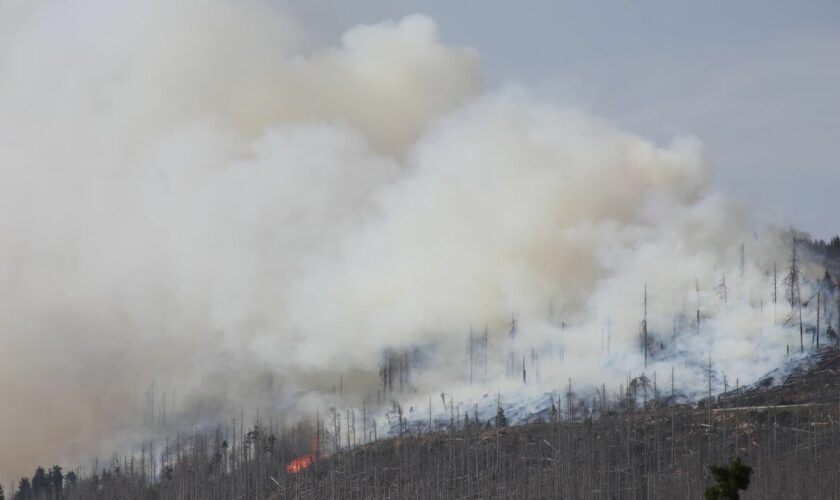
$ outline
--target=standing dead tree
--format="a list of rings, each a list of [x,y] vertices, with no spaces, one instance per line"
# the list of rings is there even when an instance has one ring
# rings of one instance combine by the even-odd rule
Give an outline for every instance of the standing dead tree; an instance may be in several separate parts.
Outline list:
[[[641,334],[643,347],[644,363],[645,368],[647,368],[648,354],[648,322],[647,318],[648,310],[648,304],[647,283],[644,286],[643,313],[643,318],[641,324]]]
[[[816,348],[819,349],[820,347],[820,318],[821,296],[821,290],[818,290],[817,295],[817,306],[816,329]]]
[[[746,288],[746,257],[745,246],[743,243],[740,247],[739,274],[739,281],[738,298],[741,303],[745,300]]]
[[[718,294],[722,301],[723,301],[725,310],[728,309],[728,297],[726,279],[725,272],[723,272],[718,287]]]
[[[700,310],[700,293],[699,280],[695,277],[695,287],[697,303],[696,314],[696,319],[695,328],[696,326],[695,334],[699,336],[700,330],[701,315]]]
[[[784,279],[786,290],[787,299],[790,306],[795,313],[795,308],[798,308],[800,336],[800,350],[804,353],[804,337],[802,319],[801,284],[801,265],[797,253],[797,241],[795,237],[792,240],[792,246],[791,255],[789,260],[787,273]]]
[[[510,329],[508,334],[509,344],[509,350],[506,368],[506,373],[509,378],[515,377],[517,372],[515,364],[516,360],[516,353],[514,349],[513,342],[516,338],[518,334],[516,317],[512,315],[511,320]]]
[[[777,306],[778,290],[777,269],[777,265],[774,261],[773,270],[773,293],[774,315],[774,324],[778,324],[777,315]]]

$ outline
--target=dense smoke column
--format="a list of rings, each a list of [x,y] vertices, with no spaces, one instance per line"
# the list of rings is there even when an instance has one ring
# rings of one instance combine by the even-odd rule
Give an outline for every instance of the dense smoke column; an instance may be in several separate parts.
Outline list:
[[[442,43],[435,22],[422,15],[349,29],[337,44],[322,46],[307,39],[307,28],[269,2],[128,1],[85,0],[72,3],[0,2],[0,222],[0,443],[0,471],[19,476],[35,463],[72,462],[130,447],[152,435],[185,425],[224,422],[244,409],[282,413],[288,424],[334,406],[357,407],[376,397],[377,371],[386,352],[396,353],[387,378],[389,395],[401,408],[424,407],[429,394],[457,393],[457,401],[527,385],[538,392],[574,385],[579,394],[623,383],[624,377],[684,366],[675,384],[703,391],[705,357],[710,351],[720,372],[748,381],[777,362],[792,332],[765,319],[758,305],[771,286],[761,262],[784,262],[787,248],[770,235],[754,239],[750,217],[713,192],[699,141],[685,136],[659,146],[584,113],[537,100],[522,90],[483,93],[478,52]],[[720,304],[714,293],[715,277],[738,272],[745,277],[743,304]],[[463,373],[464,340],[471,325],[487,325],[482,335],[472,390]],[[697,296],[696,332],[665,342],[676,315],[690,316],[685,300]],[[645,352],[640,354],[638,292],[646,287]],[[508,350],[516,353],[511,380],[504,376]],[[518,324],[516,338],[504,338],[512,314]],[[743,241],[753,241],[748,259],[738,258]],[[603,354],[601,330],[608,323],[608,351]]]

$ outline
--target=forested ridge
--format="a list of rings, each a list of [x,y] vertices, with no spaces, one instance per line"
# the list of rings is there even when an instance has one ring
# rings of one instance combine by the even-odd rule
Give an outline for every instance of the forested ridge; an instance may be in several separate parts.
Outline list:
[[[15,499],[130,499],[439,498],[698,498],[709,484],[707,465],[727,462],[736,456],[754,468],[753,482],[741,498],[840,498],[840,352],[827,348],[812,355],[812,365],[806,372],[794,373],[779,387],[731,391],[693,405],[674,404],[667,390],[650,394],[647,403],[636,405],[640,383],[628,388],[622,398],[594,402],[600,415],[568,413],[557,406],[547,409],[540,422],[519,426],[506,426],[503,410],[489,422],[480,422],[467,415],[446,432],[410,433],[354,446],[355,432],[340,436],[351,444],[329,453],[325,449],[335,436],[320,423],[316,426],[302,425],[285,433],[269,424],[241,427],[238,422],[165,444],[162,449],[144,450],[142,456],[99,463],[95,473],[79,475],[72,471],[62,475],[61,468],[39,469],[31,479],[22,479]],[[798,394],[821,396],[819,402],[790,401]],[[289,467],[298,457],[309,457],[299,469]]]
[[[391,430],[371,428],[353,410],[334,409],[290,428],[276,418],[246,422],[241,418],[213,427],[145,443],[138,452],[67,470],[59,466],[41,467],[0,494],[0,500],[85,499],[467,498],[699,498],[710,483],[708,467],[737,457],[754,469],[753,482],[741,498],[840,498],[840,353],[832,323],[812,327],[805,357],[779,381],[770,376],[746,387],[724,383],[722,392],[713,394],[711,360],[708,373],[709,393],[700,402],[684,403],[667,383],[640,375],[618,388],[603,388],[591,396],[573,393],[572,387],[522,425],[510,425],[502,403],[490,419],[466,408],[441,425],[408,425],[400,409],[398,426]],[[820,257],[825,269],[824,288],[834,296],[840,258],[840,237],[828,241],[806,241],[805,249]],[[390,355],[382,380],[394,386]],[[799,297],[790,296],[804,308],[809,305]],[[397,386],[403,385],[401,369]]]

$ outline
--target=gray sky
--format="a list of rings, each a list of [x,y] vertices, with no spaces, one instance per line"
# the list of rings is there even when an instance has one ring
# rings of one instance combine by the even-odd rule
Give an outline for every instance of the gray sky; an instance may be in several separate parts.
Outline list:
[[[296,9],[322,27],[325,37],[335,37],[349,25],[398,17],[419,11],[436,18],[446,42],[473,46],[481,51],[488,88],[523,82],[547,99],[577,105],[656,141],[665,143],[676,134],[695,134],[705,143],[707,156],[714,165],[716,184],[725,192],[776,221],[795,225],[823,239],[840,231],[840,156],[840,3],[836,0],[799,2],[761,1],[617,1],[613,2],[533,0],[524,7],[522,2],[477,0],[291,0]]]

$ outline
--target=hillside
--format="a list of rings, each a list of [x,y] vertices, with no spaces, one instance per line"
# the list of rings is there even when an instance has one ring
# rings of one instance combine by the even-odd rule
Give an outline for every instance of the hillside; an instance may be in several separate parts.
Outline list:
[[[522,362],[522,385],[505,393],[486,394],[477,401],[453,401],[452,395],[440,394],[443,409],[399,403],[404,384],[409,392],[411,364],[407,354],[387,356],[380,372],[383,404],[390,406],[379,419],[352,409],[333,408],[289,429],[281,415],[246,425],[242,417],[218,425],[143,442],[139,451],[63,472],[60,467],[42,469],[15,485],[13,499],[219,499],[354,498],[698,498],[708,483],[708,465],[727,462],[737,456],[754,468],[753,482],[745,498],[840,498],[840,352],[831,333],[836,288],[832,276],[812,282],[829,299],[822,303],[809,299],[801,303],[811,316],[787,332],[797,344],[778,366],[750,385],[731,388],[723,377],[723,393],[714,393],[720,374],[708,367],[708,397],[696,383],[692,393],[668,391],[642,373],[616,388],[574,393],[570,380],[566,392],[526,384],[525,357]],[[808,242],[809,262],[836,275],[840,238],[829,243]],[[651,359],[693,359],[695,376],[706,373],[705,360],[661,347],[651,350]],[[486,363],[488,341],[470,333],[468,346],[483,348],[474,357]],[[824,334],[822,343],[817,342],[817,330]],[[509,337],[516,333],[514,320]]]
[[[234,431],[229,441],[226,429],[202,432],[137,459],[115,459],[100,471],[61,488],[61,499],[170,499],[409,498],[699,498],[707,484],[707,464],[726,462],[736,455],[754,468],[753,483],[744,498],[840,498],[840,352],[826,349],[805,359],[776,380],[769,376],[753,386],[729,392],[697,405],[670,405],[666,399],[650,399],[645,407],[635,405],[632,395],[610,402],[599,417],[570,416],[548,409],[544,421],[519,426],[497,427],[490,422],[462,421],[449,432],[415,433],[352,446],[326,457],[312,437],[327,435],[322,428],[299,427],[286,434],[269,425]]]
[[[840,498],[840,477],[837,473],[840,451],[840,352],[824,351],[809,359],[808,369],[796,370],[774,387],[759,386],[723,395],[711,405],[665,407],[653,400],[647,410],[612,411],[600,418],[569,422],[560,420],[499,429],[472,428],[455,432],[390,439],[318,461],[303,473],[286,476],[275,498],[699,498],[707,484],[707,464],[727,462],[736,455],[755,468],[752,485],[743,498]]]

